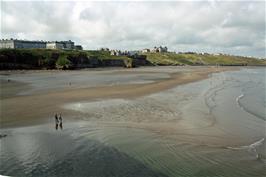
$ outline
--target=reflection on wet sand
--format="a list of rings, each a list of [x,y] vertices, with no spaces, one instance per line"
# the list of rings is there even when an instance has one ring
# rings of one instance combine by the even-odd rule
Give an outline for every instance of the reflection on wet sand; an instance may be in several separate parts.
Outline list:
[[[40,126],[31,127],[8,130],[4,130],[8,133],[14,134],[8,138],[1,139],[0,162],[6,162],[1,164],[0,175],[21,176],[56,177],[60,176],[79,177],[91,176],[100,177],[107,177],[111,176],[120,177],[166,177],[168,176],[147,166],[142,162],[125,153],[124,153],[113,147],[100,141],[96,138],[92,138],[82,135],[84,133],[95,133],[95,128],[89,124],[80,122],[76,123],[73,122],[68,125],[69,129],[59,134],[53,132],[49,124]],[[81,128],[82,125],[86,127],[87,131]]]

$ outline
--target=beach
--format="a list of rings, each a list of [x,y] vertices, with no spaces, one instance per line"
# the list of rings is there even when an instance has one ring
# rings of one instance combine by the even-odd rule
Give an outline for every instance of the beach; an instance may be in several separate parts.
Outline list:
[[[210,73],[231,69],[231,68],[200,67],[192,69],[182,67],[178,69],[161,67],[160,70],[151,68],[131,70],[125,69],[121,69],[105,71],[63,71],[58,73],[58,71],[46,71],[42,72],[26,71],[23,75],[26,76],[14,81],[12,79],[12,74],[10,77],[5,71],[1,81],[2,99],[3,97],[2,105],[1,126],[15,126],[17,122],[22,123],[25,121],[26,125],[32,122],[49,120],[50,117],[57,112],[63,112],[67,114],[60,106],[65,103],[70,102],[94,100],[95,99],[120,98],[127,98],[132,99],[169,89],[177,85],[191,82],[206,78],[207,78]],[[88,78],[88,83],[82,81],[82,79],[93,77],[95,75],[100,76],[100,81],[95,82],[96,79],[90,80]],[[76,84],[75,76],[81,76],[80,81]],[[64,81],[57,80],[58,74],[61,74]],[[67,78],[68,74],[74,78]],[[112,76],[117,77],[112,81]],[[8,78],[13,81],[9,82],[8,82]],[[14,75],[15,77],[21,73],[19,73]],[[31,83],[31,79],[36,82]],[[121,79],[121,75],[126,77],[122,78]],[[36,77],[32,76],[36,73]],[[48,79],[45,81],[42,79]]]
[[[143,67],[131,69],[123,69],[119,68],[87,70],[61,71],[0,71],[1,89],[1,134],[8,135],[0,139],[1,143],[1,161],[7,161],[0,170],[0,174],[9,175],[43,176],[47,174],[51,176],[58,176],[71,173],[72,176],[192,176],[265,176],[265,154],[265,95],[265,68],[254,68],[202,66],[192,67],[160,66],[162,67]],[[63,128],[58,130],[54,126],[54,113],[61,113],[63,117]]]

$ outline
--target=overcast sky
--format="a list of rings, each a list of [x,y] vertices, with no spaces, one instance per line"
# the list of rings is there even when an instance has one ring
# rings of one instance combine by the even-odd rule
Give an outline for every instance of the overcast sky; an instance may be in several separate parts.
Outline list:
[[[166,45],[171,51],[188,51],[209,52],[214,53],[218,52],[241,55],[247,55],[265,57],[265,1],[193,1],[187,2],[183,1],[171,2],[77,2],[28,1],[24,2],[14,1],[1,1],[1,38],[12,38],[36,40],[73,40],[77,44],[81,44],[86,49],[96,49],[102,47],[108,47],[114,49],[124,49],[135,50],[145,48],[149,48],[160,45]]]

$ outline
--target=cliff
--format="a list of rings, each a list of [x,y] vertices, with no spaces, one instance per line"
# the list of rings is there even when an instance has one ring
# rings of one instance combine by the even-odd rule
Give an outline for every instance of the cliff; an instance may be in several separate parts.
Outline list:
[[[135,67],[139,66],[150,65],[150,61],[146,60],[146,56],[141,55],[129,56],[113,56],[108,53],[110,52],[102,51],[86,51],[64,50],[40,49],[0,49],[0,69],[62,69],[72,69],[81,68],[104,67]]]
[[[132,56],[128,56],[124,55],[120,56],[116,56],[110,55],[110,53],[106,51],[87,51],[65,50],[41,49],[0,49],[0,70],[7,69],[72,69],[81,68],[104,67],[128,67],[128,68],[140,66],[157,65],[228,65],[247,66],[255,65],[266,66],[266,60],[236,56],[222,55],[200,54],[193,53],[179,54],[167,52],[165,53],[152,53],[136,54]]]

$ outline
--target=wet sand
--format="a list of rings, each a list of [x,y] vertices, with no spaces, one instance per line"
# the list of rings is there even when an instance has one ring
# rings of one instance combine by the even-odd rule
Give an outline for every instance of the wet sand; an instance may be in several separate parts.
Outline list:
[[[214,177],[241,176],[265,176],[265,115],[258,110],[265,109],[263,95],[257,95],[265,90],[263,70],[259,69],[241,69],[234,67],[217,68],[213,67],[149,67],[130,70],[122,69],[117,69],[105,71],[51,71],[30,71],[23,74],[15,73],[0,78],[4,82],[7,78],[11,78],[11,82],[15,81],[16,89],[9,91],[6,81],[2,86],[4,93],[10,93],[1,99],[1,110],[6,117],[2,123],[0,134],[7,135],[1,138],[0,162],[5,161],[1,165],[0,174],[14,176],[87,176],[91,175],[104,177],[111,176],[166,176],[170,177],[183,176],[193,177],[204,176]],[[63,128],[55,129],[54,118],[54,112],[61,112],[63,116]],[[239,70],[230,72],[229,70]]]
[[[3,93],[4,89],[2,89],[1,107],[1,127],[19,126],[23,126],[42,123],[49,121],[55,112],[61,112],[66,117],[70,117],[75,118],[75,112],[61,109],[61,105],[71,102],[86,101],[107,98],[121,98],[132,99],[169,89],[181,84],[187,83],[207,78],[210,73],[218,72],[235,69],[234,67],[223,67],[219,68],[213,67],[190,67],[185,69],[177,67],[169,71],[162,69],[156,72],[156,68],[142,68],[134,70],[129,70],[123,69],[107,71],[96,71],[96,74],[127,75],[138,74],[138,72],[151,74],[155,76],[151,79],[152,83],[128,84],[109,85],[83,88],[76,88],[73,85],[64,87],[60,89],[55,89],[55,92],[51,89],[47,92],[41,92],[33,94],[14,96],[16,94],[8,93],[12,96],[8,98],[6,93]],[[162,72],[169,75],[169,78],[161,79],[157,80],[156,74]],[[54,71],[52,77],[57,75],[59,71]],[[22,88],[28,87],[26,83],[21,85]],[[2,83],[2,87],[11,83]],[[31,75],[37,73],[29,71]],[[76,73],[79,74],[90,71],[81,71],[81,73]],[[26,75],[27,72],[23,71]],[[40,70],[38,73],[42,73]]]

